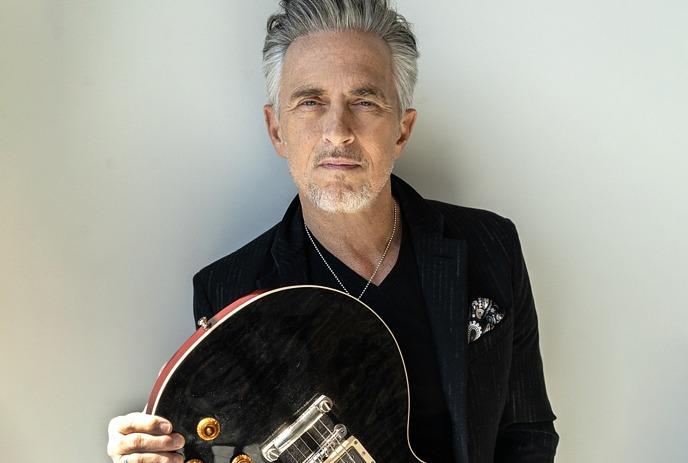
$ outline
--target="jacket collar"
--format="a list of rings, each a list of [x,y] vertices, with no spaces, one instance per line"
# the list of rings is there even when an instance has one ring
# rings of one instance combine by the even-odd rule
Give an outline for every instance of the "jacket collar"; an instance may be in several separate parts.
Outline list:
[[[305,243],[305,228],[298,194],[290,204],[282,220],[278,225],[274,240],[270,250],[270,254],[272,258],[272,266],[267,273],[258,278],[256,288],[261,289],[269,289],[284,286],[303,284],[309,281],[309,269],[304,247]]]
[[[465,240],[461,239],[459,230],[449,228],[442,214],[404,181],[392,175],[392,190],[400,205],[414,248],[424,297],[432,330],[445,395],[454,427],[454,461],[467,462],[466,384],[465,375],[466,370],[467,284],[467,252]],[[291,203],[278,227],[271,251],[273,268],[257,281],[257,287],[263,289],[304,283],[309,281],[309,270],[305,250],[306,240],[300,203],[297,196]]]

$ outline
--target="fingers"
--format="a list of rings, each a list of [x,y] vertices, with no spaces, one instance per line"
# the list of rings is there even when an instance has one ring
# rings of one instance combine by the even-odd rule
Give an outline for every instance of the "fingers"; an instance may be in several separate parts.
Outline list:
[[[169,452],[159,453],[154,454],[150,453],[139,453],[123,456],[118,460],[113,460],[117,463],[184,463],[184,459],[180,454]]]
[[[115,433],[119,434],[142,433],[157,435],[162,435],[169,434],[172,430],[172,426],[170,422],[164,418],[153,415],[149,415],[144,413],[130,413],[130,414],[114,418],[110,421],[109,430],[110,435]]]
[[[174,451],[184,448],[184,437],[178,433],[171,433],[172,426],[170,422],[163,418],[142,413],[133,413],[128,415],[117,417],[111,420],[108,427],[109,437],[107,450],[114,463],[183,463],[183,458]]]
[[[178,450],[182,448],[184,444],[184,438],[178,433],[162,436],[156,436],[140,433],[131,433],[133,434],[124,435],[117,439],[111,439],[112,447],[109,449],[112,454],[125,455],[135,453],[166,452],[170,452]]]

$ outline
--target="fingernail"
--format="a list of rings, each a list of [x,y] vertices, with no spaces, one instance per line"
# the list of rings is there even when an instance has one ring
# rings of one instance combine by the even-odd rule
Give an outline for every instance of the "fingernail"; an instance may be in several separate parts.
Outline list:
[[[172,431],[172,427],[171,423],[165,422],[160,424],[160,428],[163,433],[169,433]]]
[[[185,441],[182,435],[178,434],[177,433],[174,437],[174,444],[175,446],[180,448],[184,446]]]

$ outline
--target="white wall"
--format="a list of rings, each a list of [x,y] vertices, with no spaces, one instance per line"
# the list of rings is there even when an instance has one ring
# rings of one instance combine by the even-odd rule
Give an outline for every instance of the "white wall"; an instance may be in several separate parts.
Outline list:
[[[160,365],[192,330],[190,277],[197,269],[244,243],[278,219],[294,191],[281,159],[275,157],[264,133],[260,109],[264,101],[260,62],[264,23],[277,1],[78,1],[0,0],[0,365],[0,443],[4,460],[29,462],[108,461],[104,451],[108,418],[142,407]],[[412,141],[396,171],[428,196],[496,211],[513,219],[519,227],[538,304],[546,376],[561,438],[558,462],[603,462],[688,461],[688,445],[682,433],[688,402],[683,390],[688,382],[688,317],[684,298],[688,256],[687,160],[688,72],[688,5],[681,1],[471,2],[402,0],[399,10],[415,23],[422,54],[416,105],[421,115]]]

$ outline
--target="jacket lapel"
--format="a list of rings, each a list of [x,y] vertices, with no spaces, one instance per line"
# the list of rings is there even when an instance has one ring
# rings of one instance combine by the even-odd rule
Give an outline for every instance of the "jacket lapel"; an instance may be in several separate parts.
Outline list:
[[[446,235],[457,236],[458,232],[447,233],[442,215],[429,206],[427,202],[410,187],[398,178],[393,177],[395,196],[400,200],[402,211],[409,225],[424,297],[435,344],[444,392],[453,425],[454,447],[454,462],[459,463],[467,462],[466,382],[465,377],[467,369],[466,363],[467,291],[467,253],[466,242],[462,239],[450,238]]]
[[[461,240],[445,239],[438,235],[426,234],[418,239],[417,261],[436,349],[438,353],[438,360],[445,395],[454,427],[453,432],[455,440],[454,456],[457,463],[467,461],[466,385],[465,378],[466,367],[465,354],[467,321],[463,309],[467,305],[466,288],[466,255],[465,242]]]
[[[278,227],[270,252],[272,259],[271,265],[268,271],[257,279],[256,285],[257,289],[272,289],[283,286],[307,284],[309,272],[304,245],[305,235],[303,219],[299,200],[297,195],[291,203]]]

